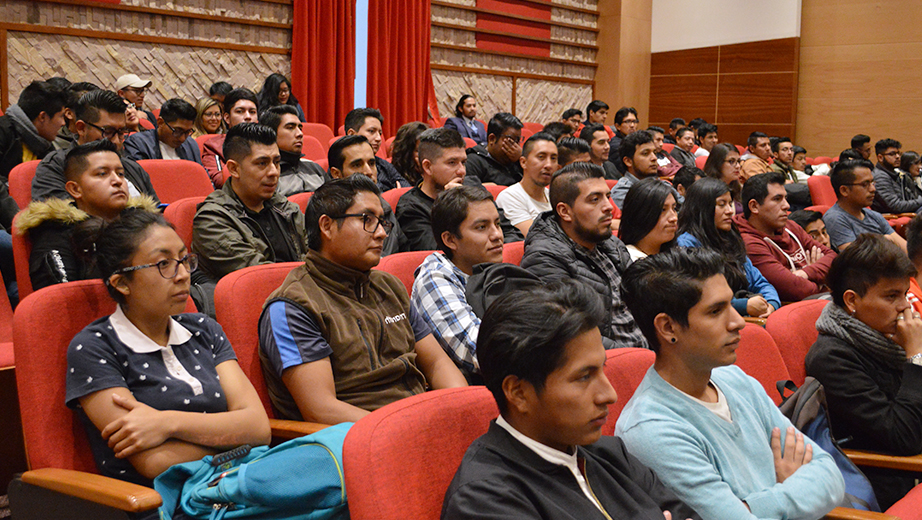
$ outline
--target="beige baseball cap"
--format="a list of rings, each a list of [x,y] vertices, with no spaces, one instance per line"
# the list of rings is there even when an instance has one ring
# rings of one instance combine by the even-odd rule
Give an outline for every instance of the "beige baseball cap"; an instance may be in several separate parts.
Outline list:
[[[138,88],[148,88],[152,83],[152,81],[140,79],[136,74],[127,74],[118,78],[115,85],[115,90],[117,91],[122,90],[127,87]]]

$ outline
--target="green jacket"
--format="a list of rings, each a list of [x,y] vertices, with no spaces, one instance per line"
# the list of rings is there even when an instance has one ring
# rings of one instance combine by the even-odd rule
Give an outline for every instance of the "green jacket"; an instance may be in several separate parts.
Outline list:
[[[286,258],[300,259],[306,251],[306,234],[303,215],[299,207],[277,192],[265,204],[270,210],[272,215],[283,223],[282,227],[289,230],[286,240],[289,251],[281,252],[273,251],[260,226],[248,213],[246,208],[233,191],[231,179],[220,189],[213,192],[198,206],[193,223],[192,251],[199,255],[199,269],[214,281],[234,271],[254,265],[274,263]]]

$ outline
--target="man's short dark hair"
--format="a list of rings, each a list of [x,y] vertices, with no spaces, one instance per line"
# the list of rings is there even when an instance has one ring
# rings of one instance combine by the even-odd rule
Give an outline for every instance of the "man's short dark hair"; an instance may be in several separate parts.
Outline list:
[[[638,147],[644,144],[653,142],[654,140],[653,136],[649,131],[643,130],[632,133],[623,138],[619,148],[619,152],[623,162],[626,157],[633,161],[635,153]]]
[[[755,131],[750,134],[747,140],[747,146],[752,147],[757,145],[759,139],[764,138],[768,138],[768,135],[762,132]]]
[[[789,220],[794,222],[806,230],[807,226],[818,220],[822,219],[823,215],[821,212],[812,210],[798,210],[791,213],[788,218]]]
[[[676,189],[681,185],[686,191],[699,178],[703,178],[706,176],[703,170],[696,167],[684,166],[678,170],[672,180],[672,184]]]
[[[62,111],[67,104],[68,98],[66,93],[47,82],[41,81],[33,81],[23,89],[19,96],[17,104],[31,122],[37,119],[43,111],[51,117]]]
[[[688,313],[701,300],[703,283],[709,278],[719,275],[726,276],[725,269],[726,260],[721,254],[708,248],[688,248],[678,247],[646,258],[630,265],[622,276],[621,295],[639,328],[653,351],[658,353],[660,346],[654,324],[654,318],[663,312],[683,327],[689,327]]]
[[[656,133],[662,134],[665,135],[665,130],[662,128],[658,126],[651,126],[646,129],[647,132]]]
[[[362,174],[356,174],[345,178],[335,179],[326,182],[315,191],[305,211],[305,226],[309,248],[315,251],[320,251],[321,245],[321,235],[319,225],[319,220],[323,215],[338,216],[345,214],[355,201],[356,195],[360,192],[369,192],[377,195],[381,195],[377,185],[369,178]]]
[[[852,149],[858,149],[862,148],[864,144],[870,143],[871,139],[870,136],[863,134],[857,134],[851,139],[850,143]]]
[[[76,181],[84,172],[88,165],[87,157],[92,154],[100,152],[110,152],[118,154],[118,150],[116,144],[107,139],[101,139],[77,146],[68,151],[65,156],[64,167],[64,175],[66,181]]]
[[[838,160],[839,162],[849,160],[864,160],[864,158],[859,151],[850,148],[842,151],[839,155]]]
[[[73,83],[64,90],[68,98],[66,106],[75,112],[76,112],[78,102],[83,95],[94,90],[100,90],[100,87],[92,83],[86,82],[81,82],[77,83]]]
[[[717,125],[711,124],[706,122],[698,126],[697,132],[697,136],[699,140],[703,139],[710,133],[718,133],[718,129]]]
[[[899,141],[890,138],[886,138],[880,140],[875,143],[875,154],[879,155],[884,153],[887,149],[892,148],[901,149],[902,145]]]
[[[608,104],[603,101],[599,100],[592,100],[587,106],[586,111],[586,115],[588,119],[589,114],[593,112],[597,112],[604,109],[607,110],[610,108]]]
[[[752,176],[744,184],[741,191],[741,200],[744,218],[749,219],[751,215],[751,210],[749,207],[749,200],[755,200],[761,206],[768,195],[768,186],[771,184],[776,184],[783,187],[785,183],[784,176],[777,172],[770,172]]]
[[[790,137],[779,137],[771,139],[771,149],[773,153],[778,153],[781,143],[785,143],[785,142],[793,144]]]
[[[212,84],[209,89],[209,96],[218,95],[226,96],[233,90],[233,86],[229,83],[225,81],[219,81]]]
[[[90,91],[80,97],[74,109],[74,113],[77,120],[81,120],[88,123],[97,123],[100,119],[100,110],[113,114],[125,114],[126,106],[124,101],[115,91],[98,89]]]
[[[278,132],[278,129],[281,124],[283,115],[293,115],[297,117],[299,115],[297,110],[294,106],[286,104],[271,107],[259,115],[259,123],[269,127]]]
[[[553,135],[544,132],[540,132],[533,135],[526,140],[523,146],[522,153],[522,157],[527,157],[537,143],[542,141],[554,143],[556,147],[556,140]]]
[[[269,146],[276,144],[277,136],[275,130],[259,123],[241,123],[228,130],[223,146],[223,155],[227,161],[233,160],[239,163],[251,153],[251,146],[254,144]]]
[[[618,125],[622,124],[624,119],[626,118],[628,114],[633,114],[637,118],[639,118],[638,114],[635,108],[631,107],[622,107],[615,113],[614,120],[615,124]]]
[[[450,260],[453,255],[452,250],[446,246],[442,238],[443,232],[447,231],[457,237],[461,238],[460,226],[467,217],[470,205],[477,202],[486,201],[493,201],[493,197],[485,188],[477,186],[459,186],[441,192],[437,197],[431,209],[431,227],[436,242],[439,248]]]
[[[557,143],[558,151],[558,164],[565,166],[571,163],[576,156],[583,154],[590,153],[591,149],[589,143],[583,139],[576,137],[564,137]]]
[[[68,89],[72,85],[71,81],[63,77],[52,77],[44,80],[53,86],[58,89],[63,91]]]
[[[801,146],[795,145],[792,147],[793,155],[795,156],[798,154],[806,154],[807,150]]]
[[[197,113],[193,105],[182,99],[176,98],[171,98],[162,104],[159,117],[166,122],[171,123],[180,120],[196,121]]]
[[[487,132],[488,136],[493,135],[498,137],[504,133],[507,129],[512,128],[518,130],[523,128],[523,124],[520,119],[510,113],[502,112],[498,112],[488,121]]]
[[[466,145],[460,134],[455,130],[451,128],[431,128],[421,133],[419,137],[418,154],[420,165],[425,158],[433,162],[441,156],[444,149],[455,148],[465,149]]]
[[[837,199],[841,199],[840,187],[851,184],[855,181],[856,177],[854,172],[856,168],[866,168],[873,171],[874,165],[869,161],[865,159],[858,159],[854,160],[839,161],[829,175],[832,186],[836,194]]]
[[[908,258],[915,264],[922,260],[922,215],[916,215],[905,228]]]
[[[344,122],[344,130],[346,131],[350,130],[357,132],[364,126],[365,122],[368,117],[373,117],[383,124],[383,117],[380,111],[374,108],[355,108],[347,113]]]
[[[688,122],[688,126],[696,130],[702,125],[707,123],[707,121],[702,118],[694,118]]]
[[[596,132],[606,132],[606,140],[608,135],[606,129],[604,125],[599,123],[594,123],[585,125],[579,134],[579,138],[591,144],[593,137]]]
[[[600,326],[604,318],[604,308],[598,294],[586,285],[570,280],[563,280],[546,286],[534,286],[510,292],[498,298],[486,311],[478,332],[476,351],[485,384],[492,394],[501,413],[507,413],[508,405],[503,389],[503,382],[509,375],[530,383],[539,395],[543,391],[548,376],[566,363],[566,345],[580,335]]]
[[[331,144],[328,151],[328,165],[331,172],[334,167],[339,171],[343,171],[345,159],[344,150],[361,143],[366,143],[371,146],[366,137],[358,134],[354,134],[341,137]]]
[[[843,294],[848,290],[852,290],[860,296],[865,296],[870,288],[883,278],[894,279],[908,278],[916,275],[916,270],[909,258],[898,246],[881,235],[867,233],[861,235],[833,260],[826,277],[826,282],[831,291],[833,302],[843,308],[845,307]]]
[[[561,117],[561,119],[565,120],[569,119],[574,116],[579,116],[581,119],[584,113],[580,110],[575,108],[571,108],[564,111]]]
[[[562,168],[555,173],[552,178],[549,189],[549,201],[552,208],[556,211],[556,205],[562,202],[572,207],[580,194],[579,183],[586,180],[596,178],[604,178],[604,170],[602,167],[590,162],[574,162]]]
[[[675,135],[676,139],[677,139],[681,138],[684,134],[689,133],[690,133],[694,134],[694,130],[690,127],[686,126],[681,128],[677,131]]]
[[[669,128],[674,130],[680,127],[684,127],[686,125],[686,121],[682,118],[675,118],[671,120],[669,124]]]
[[[572,135],[572,130],[569,125],[560,121],[555,121],[549,123],[544,126],[541,132],[551,135],[555,141],[559,140],[563,135]]]
[[[259,103],[256,94],[251,90],[244,88],[236,88],[226,94],[224,100],[224,113],[228,114],[232,112],[233,107],[241,100],[250,100],[256,107],[258,111],[259,108]]]

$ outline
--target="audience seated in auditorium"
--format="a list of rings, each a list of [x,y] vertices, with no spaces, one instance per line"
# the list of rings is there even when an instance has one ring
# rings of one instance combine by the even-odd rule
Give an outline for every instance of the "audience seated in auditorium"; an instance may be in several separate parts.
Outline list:
[[[813,205],[807,184],[808,177],[802,170],[805,163],[800,163],[801,170],[796,169],[794,163],[794,146],[789,137],[770,138],[770,144],[773,160],[771,171],[779,173],[783,176],[788,202],[795,211]]]
[[[673,178],[671,182],[677,193],[684,199],[684,198],[689,187],[695,182],[705,176],[704,171],[696,167],[692,167],[682,166]]]
[[[695,155],[692,151],[695,145],[695,131],[688,127],[684,127],[677,130],[675,140],[676,142],[670,155],[685,167],[696,167]]]
[[[239,88],[231,91],[225,96],[223,104],[223,115],[225,126],[227,130],[241,123],[258,122],[258,101],[256,95],[247,88]],[[226,137],[226,132],[206,141],[203,146],[202,163],[216,188],[222,188],[224,181],[224,171],[226,167],[226,160],[223,154],[223,147]]]
[[[695,157],[708,156],[714,146],[718,144],[718,126],[704,122],[697,128],[696,134],[699,147],[695,152]]]
[[[568,124],[558,121],[554,121],[545,125],[541,131],[550,135],[554,138],[555,142],[565,137],[572,137],[573,133],[570,126]]]
[[[741,163],[739,153],[736,147],[730,143],[719,143],[713,147],[708,157],[703,169],[705,176],[717,179],[723,182],[729,187],[736,214],[742,213],[742,205],[740,201],[741,184],[740,175],[740,167]]]
[[[377,265],[389,225],[384,219],[377,186],[363,174],[327,182],[314,193],[307,210],[309,249],[304,258],[305,263],[291,272],[280,287],[268,297],[259,325],[260,357],[269,393],[275,408],[283,418],[333,424],[356,421],[373,410],[404,397],[424,392],[428,386],[435,389],[466,385],[466,380],[432,335],[428,326],[411,306],[405,287],[395,276],[372,268]]]
[[[487,144],[487,131],[482,122],[476,120],[478,108],[476,99],[471,94],[463,94],[455,107],[455,116],[447,119],[443,126],[458,131],[461,136],[474,140],[476,144],[484,146]]]
[[[548,186],[554,173],[558,170],[557,155],[557,147],[551,135],[543,133],[538,133],[529,138],[523,146],[523,154],[520,160],[523,171],[523,180],[502,191],[496,198],[496,205],[501,208],[508,219],[515,226],[527,237],[528,231],[537,215],[552,209],[548,197]]]
[[[599,329],[606,321],[602,304],[593,290],[572,282],[512,292],[500,298],[484,316],[477,343],[485,384],[493,395],[501,415],[490,423],[488,432],[476,440],[467,451],[444,498],[441,520],[461,520],[480,518],[586,519],[591,518],[663,518],[680,520],[701,518],[662,484],[656,474],[633,458],[619,438],[600,435],[611,405],[619,398],[604,372],[606,355],[600,341]]]
[[[422,122],[416,121],[401,125],[392,144],[392,164],[397,171],[415,187],[422,179],[418,158],[418,150],[419,136],[430,127]]]
[[[75,125],[77,120],[75,114],[76,110],[76,106],[83,94],[93,90],[97,90],[100,88],[94,84],[87,82],[81,82],[74,84],[70,84],[65,90],[68,99],[64,109],[64,115],[65,123],[59,131],[53,143],[56,150],[69,149],[77,139]]]
[[[117,94],[130,103],[134,105],[138,112],[138,117],[147,120],[153,125],[157,125],[157,116],[145,107],[144,102],[147,93],[152,83],[152,80],[143,80],[134,74],[127,74],[117,78],[116,82],[113,88]]]
[[[305,116],[303,110],[293,92],[291,83],[289,79],[280,73],[273,73],[266,78],[260,91],[258,97],[259,116],[267,110],[275,106],[288,105],[295,109],[299,121],[306,122]]]
[[[586,119],[581,125],[585,127],[594,124],[602,125],[608,135],[609,139],[614,135],[614,131],[605,124],[610,106],[602,100],[594,100],[588,104],[586,110]]]
[[[383,142],[383,117],[378,109],[371,108],[355,108],[346,115],[344,127],[347,135],[364,135],[372,147],[374,154],[377,154]],[[382,192],[399,187],[407,187],[411,184],[386,160],[376,156],[375,157],[377,173],[377,185]]]
[[[878,161],[873,170],[873,177],[876,190],[875,199],[871,206],[876,211],[883,213],[896,213],[915,212],[922,208],[922,191],[917,187],[910,174],[899,169],[901,158],[901,142],[891,139],[882,139],[875,144],[875,151]]]
[[[197,115],[193,126],[195,130],[191,137],[194,139],[205,135],[216,134],[220,134],[225,132],[223,117],[223,111],[222,104],[210,97],[206,97],[198,100],[195,106]]]
[[[777,291],[754,266],[747,256],[744,242],[732,219],[735,213],[729,187],[716,179],[706,178],[696,182],[688,189],[685,201],[680,209],[677,245],[690,248],[702,247],[720,253],[728,267],[726,274],[734,295],[732,302],[734,308],[740,315],[765,318],[781,305]]]
[[[501,112],[493,116],[488,123],[488,133],[486,146],[480,145],[467,149],[468,160],[465,166],[467,171],[465,184],[472,185],[478,185],[484,183],[493,183],[498,185],[509,186],[522,180],[522,172],[519,160],[522,154],[522,132],[523,124],[517,117],[509,113]]]
[[[677,248],[633,264],[624,275],[624,297],[657,357],[619,417],[615,432],[641,463],[648,465],[667,486],[704,518],[719,520],[767,518],[820,518],[842,502],[845,488],[843,478],[833,458],[791,424],[767,395],[761,384],[734,365],[744,321],[730,303],[734,295],[725,257],[712,251]]]
[[[613,164],[623,173],[625,170],[621,161],[620,149],[620,145],[623,139],[638,129],[639,119],[637,111],[632,107],[622,107],[615,113],[614,120],[614,126],[615,132],[613,136],[610,136],[610,147],[607,159]]]
[[[48,154],[54,151],[53,141],[64,124],[64,111],[68,98],[67,93],[61,91],[46,82],[34,81],[22,90],[17,103],[6,108],[5,112],[0,118],[0,182],[3,186],[0,190],[5,191],[10,171],[19,164],[33,160],[41,160]]]
[[[558,166],[561,168],[573,162],[589,162],[591,159],[591,149],[589,143],[582,139],[577,137],[564,137],[557,142],[558,152]]]
[[[823,215],[821,212],[810,210],[800,210],[789,213],[788,219],[798,224],[816,241],[827,248],[832,248],[825,225],[822,219]]]
[[[29,260],[29,271],[33,289],[37,290],[50,285],[91,278],[97,275],[87,257],[86,243],[75,235],[75,228],[83,228],[76,235],[86,235],[87,230],[99,225],[97,220],[112,221],[127,207],[136,207],[157,213],[157,206],[153,199],[130,194],[121,159],[116,145],[111,140],[101,139],[58,152],[64,155],[61,160],[61,174],[67,196],[59,198],[52,197],[40,202],[33,202],[18,215],[16,221],[17,231],[29,238],[32,247]],[[112,91],[98,91],[110,93],[121,106],[121,99]]]
[[[356,134],[342,137],[333,143],[328,151],[328,162],[330,166],[330,176],[334,179],[346,178],[358,174],[368,177],[372,182],[376,182],[377,170],[373,151],[365,136]],[[391,207],[382,197],[381,202],[384,213],[384,219],[388,221],[391,227],[385,239],[381,253],[382,257],[398,252],[402,250],[402,244],[405,239],[395,213]]]
[[[202,157],[198,146],[194,139],[189,138],[194,130],[193,125],[197,114],[194,107],[182,99],[174,98],[167,101],[162,105],[156,128],[139,132],[131,135],[125,140],[125,151],[128,157],[134,160],[154,159],[187,160],[202,164]]]
[[[257,123],[240,123],[229,130],[223,147],[229,178],[222,188],[213,192],[199,205],[193,220],[192,250],[199,255],[199,265],[203,275],[215,282],[231,272],[253,265],[300,260],[305,251],[304,217],[299,207],[278,192],[280,154],[276,142],[276,134],[272,129]]]
[[[872,171],[873,165],[870,161],[860,160],[839,161],[830,175],[830,180],[837,197],[837,203],[824,213],[823,219],[833,247],[842,252],[860,235],[866,233],[882,234],[905,251],[906,247],[905,240],[897,234],[881,214],[869,208],[874,200],[876,191],[874,177]]]
[[[479,373],[476,352],[477,334],[481,321],[467,301],[466,286],[476,264],[503,262],[503,235],[496,206],[489,192],[478,187],[460,186],[441,192],[432,207],[431,226],[440,250],[426,257],[416,271],[411,296],[411,304],[414,310],[427,324],[442,348],[467,377]]]
[[[583,127],[578,137],[590,145],[590,154],[589,161],[603,168],[606,180],[620,180],[623,174],[621,170],[614,164],[609,161],[610,138],[603,125],[599,124],[590,124]]]
[[[851,139],[850,144],[851,149],[858,153],[863,159],[870,160],[872,148],[870,135],[858,134]],[[841,156],[839,160],[842,160]]]
[[[646,130],[653,136],[653,140],[655,147],[654,152],[657,164],[657,174],[659,177],[672,178],[681,166],[683,165],[663,150],[664,134],[662,127],[652,126]]]
[[[68,151],[74,147],[87,144],[100,139],[108,140],[114,144],[118,152],[122,152],[127,134],[125,107],[124,101],[113,91],[97,89],[82,96],[76,105],[74,111],[76,140],[68,149],[56,151],[46,156],[37,167],[31,186],[31,195],[33,200],[40,201],[50,198],[71,199],[71,195],[66,188],[65,167],[65,158]],[[129,196],[147,195],[159,204],[159,200],[148,175],[138,163],[126,157],[121,157],[124,182]]]
[[[799,301],[810,296],[826,291],[826,277],[829,267],[836,255],[831,249],[817,242],[796,223],[788,219],[789,205],[786,198],[785,179],[777,172],[752,176],[743,187],[741,197],[744,209],[743,213],[735,216],[734,221],[743,239],[748,257],[753,264],[777,291],[782,301]]]
[[[646,178],[634,184],[627,193],[623,204],[619,237],[625,244],[633,261],[668,250],[674,245],[678,223],[677,199],[672,188],[655,178]]]
[[[664,142],[670,144],[677,145],[677,134],[679,130],[686,127],[686,123],[684,119],[680,118],[675,118],[670,121],[665,137],[664,135]]]
[[[269,422],[258,395],[238,365],[233,350],[219,324],[200,314],[183,314],[187,299],[175,297],[190,290],[190,273],[196,269],[196,261],[168,222],[158,213],[129,211],[97,232],[94,260],[112,298],[119,304],[114,314],[95,320],[74,337],[67,350],[66,403],[82,420],[97,467],[104,476],[150,486],[153,479],[174,464],[195,461],[242,444],[256,446],[268,444],[271,436]]]
[[[621,151],[619,155],[624,163],[625,174],[611,190],[611,198],[615,205],[621,208],[623,204],[625,196],[632,185],[640,180],[651,177],[656,177],[658,166],[653,136],[649,131],[641,130],[628,135],[621,143]],[[677,193],[673,193],[678,203],[682,204],[682,197]],[[671,191],[675,190],[668,181],[662,181]]]
[[[832,436],[845,448],[868,450],[906,456],[922,453],[922,430],[919,426],[922,408],[922,321],[905,297],[916,268],[899,247],[877,235],[866,234],[861,236],[833,262],[827,278],[834,302],[826,306],[815,325],[819,335],[805,358],[806,373],[823,384]],[[881,509],[886,510],[914,486],[915,475],[884,469],[862,468],[872,484]]]
[[[900,160],[900,170],[910,176],[914,184],[922,190],[922,168],[922,156],[918,153],[914,151],[907,151],[902,153]]]
[[[303,158],[301,153],[303,141],[302,123],[295,107],[287,104],[282,104],[270,108],[261,114],[259,120],[260,124],[264,125],[276,131],[280,158],[280,173],[277,190],[280,194],[287,197],[299,193],[315,191],[318,187],[328,180],[328,174],[320,165],[310,160]]]
[[[549,196],[553,211],[541,214],[535,221],[526,240],[524,256],[521,265],[546,282],[568,279],[573,279],[590,287],[602,296],[606,315],[600,328],[606,348],[625,347],[646,347],[646,342],[622,300],[620,293],[621,275],[631,262],[629,251],[621,241],[612,235],[612,206],[602,168],[590,162],[575,162],[556,172],[551,183]]]
[[[233,86],[229,83],[225,81],[219,81],[212,84],[209,88],[209,97],[215,100],[223,106],[226,96],[233,90]]]
[[[765,173],[772,171],[770,164],[768,162],[772,155],[771,143],[769,138],[766,134],[757,131],[750,134],[747,141],[747,153],[741,159],[740,182],[744,182],[754,175]]]
[[[566,124],[570,127],[573,134],[577,134],[582,123],[583,115],[581,110],[575,108],[571,108],[564,111],[561,117],[560,121]]]

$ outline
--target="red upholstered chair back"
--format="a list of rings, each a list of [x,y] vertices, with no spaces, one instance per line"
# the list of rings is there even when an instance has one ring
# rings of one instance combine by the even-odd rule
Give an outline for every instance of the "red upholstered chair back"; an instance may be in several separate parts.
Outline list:
[[[609,407],[610,414],[607,422],[602,429],[602,435],[613,435],[616,423],[619,415],[638,387],[647,371],[653,364],[655,360],[655,354],[651,350],[636,348],[619,348],[607,351],[607,361],[605,367],[605,373],[617,394],[617,401]]]
[[[41,161],[35,160],[22,163],[14,167],[10,172],[8,178],[9,184],[8,186],[10,195],[21,209],[25,209],[31,201],[31,184],[36,172],[37,167]]]
[[[202,165],[192,161],[152,159],[153,160],[141,160],[137,163],[149,174],[152,185],[162,203],[168,204],[184,198],[199,196],[206,196],[215,190],[206,171]]]
[[[379,148],[378,153],[377,151],[376,156],[382,159],[389,160],[391,156],[391,147],[394,140],[396,136],[392,136],[384,140]]]
[[[829,164],[836,160],[838,160],[831,157],[825,156],[817,156],[814,160],[814,164]]]
[[[769,316],[765,328],[774,340],[787,367],[791,377],[795,384],[802,385],[806,376],[804,361],[806,355],[818,336],[815,325],[822,311],[829,302],[825,300],[807,300],[783,306]]]
[[[199,148],[200,155],[204,156],[205,152],[204,148],[205,142],[214,137],[221,134],[204,134],[194,138]]]
[[[533,134],[538,133],[542,131],[545,126],[539,123],[529,122],[523,122],[523,128],[528,130],[532,132]]]
[[[749,375],[760,382],[768,395],[776,404],[780,404],[781,399],[775,383],[791,379],[790,375],[778,349],[770,334],[763,328],[755,324],[747,323],[741,333],[741,340],[736,352],[737,356],[736,365]]]
[[[315,161],[327,158],[327,149],[323,146],[322,141],[311,135],[303,135],[303,141],[302,152],[307,160]]]
[[[663,151],[668,154],[671,154],[672,150],[674,149],[675,145],[670,143],[663,143]]]
[[[259,347],[258,324],[264,302],[272,292],[280,286],[291,270],[303,264],[300,261],[252,266],[233,272],[223,277],[217,284],[215,291],[215,307],[217,320],[222,326],[237,356],[239,365],[256,390],[269,416],[274,418],[274,414],[262,371],[258,353]]]
[[[814,206],[809,206],[805,209],[809,211],[817,211],[824,215],[825,213],[832,206],[824,205],[812,205]]]
[[[402,187],[400,188],[395,188],[386,191],[382,193],[382,197],[391,207],[395,211],[398,202],[401,196],[412,188],[408,187]]]
[[[320,143],[329,143],[334,137],[332,129],[327,125],[320,123],[303,123],[302,131],[305,137],[310,136],[315,138]]]
[[[470,138],[464,137],[463,139],[467,148],[471,148],[477,146],[477,142]]]
[[[704,169],[705,164],[707,160],[707,156],[698,156],[700,157],[696,157],[695,161],[696,167],[700,169]]]
[[[808,178],[808,187],[813,204],[831,206],[837,202],[836,194],[834,190],[829,177],[824,175],[814,175]]]
[[[154,129],[155,128],[155,124],[146,119],[140,118],[139,119],[139,125],[141,129],[141,131],[146,130]]]
[[[193,220],[196,212],[197,206],[205,200],[206,196],[198,196],[181,199],[170,203],[164,211],[164,216],[174,227],[177,233],[183,241],[187,248],[191,251],[191,246],[193,234]]]
[[[29,263],[32,247],[32,243],[29,237],[19,233],[14,219],[12,235],[12,240],[14,260],[14,267],[16,275],[19,298],[21,300],[33,292],[29,269]]]
[[[493,197],[494,201],[503,190],[505,190],[506,186],[500,185],[484,185],[484,187],[490,192]]]
[[[415,271],[421,264],[426,257],[434,251],[412,251],[408,252],[396,253],[382,258],[378,265],[374,268],[397,276],[406,287],[408,295],[412,293],[412,288],[415,278]]]
[[[288,197],[289,201],[290,201],[296,204],[300,207],[302,213],[305,212],[310,199],[314,192],[304,192],[292,195]]]
[[[488,430],[490,421],[499,415],[491,393],[482,386],[464,388],[432,391],[397,401],[379,409],[357,422],[347,434],[343,449],[344,474],[349,496],[349,509],[352,520],[396,520],[400,519],[435,520],[439,518],[445,493],[470,444]]]
[[[522,142],[523,143],[535,133],[531,131],[526,128],[523,128],[521,132]]]
[[[91,322],[114,312],[116,306],[100,280],[85,280],[49,286],[30,295],[19,303],[13,321],[13,336],[20,407],[30,469],[50,467],[85,471],[96,473],[96,469],[83,428],[77,416],[65,406],[65,383],[67,347],[75,335]],[[186,312],[196,312],[191,299],[187,303]]]
[[[518,241],[504,244],[503,253],[503,262],[518,265],[520,266],[524,253],[524,241]]]

